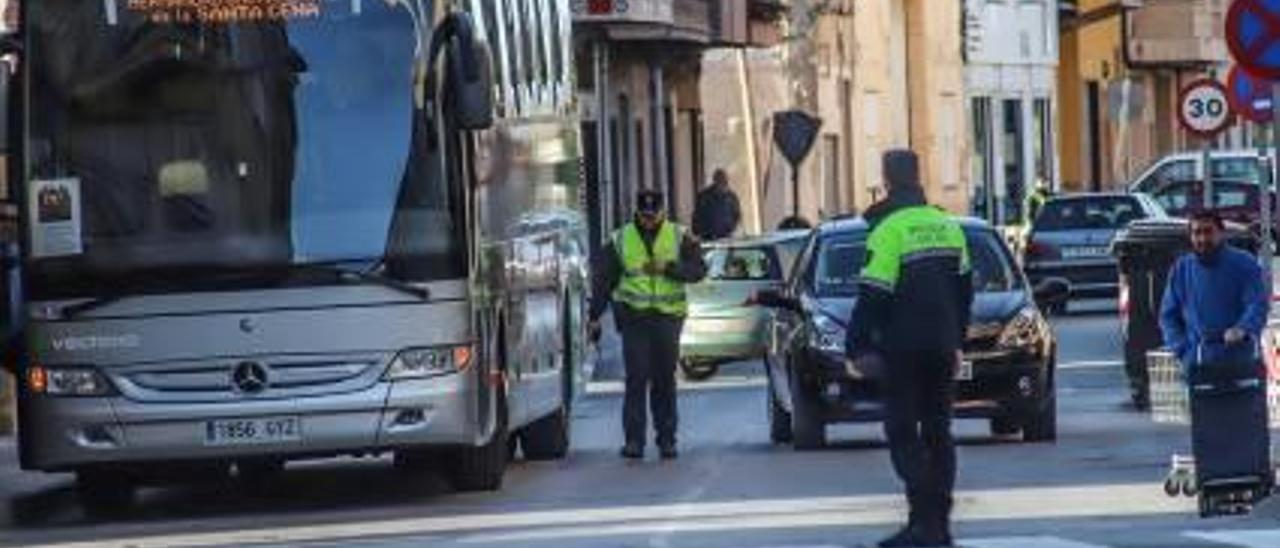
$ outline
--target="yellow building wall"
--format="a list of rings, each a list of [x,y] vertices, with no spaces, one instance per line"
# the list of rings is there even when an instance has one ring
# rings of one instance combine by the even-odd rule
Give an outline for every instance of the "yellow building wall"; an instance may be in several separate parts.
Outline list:
[[[1087,190],[1090,183],[1088,104],[1087,91],[1089,81],[1096,81],[1100,87],[1100,139],[1099,148],[1102,152],[1101,175],[1105,184],[1112,170],[1112,158],[1113,134],[1108,114],[1108,83],[1121,76],[1125,70],[1121,49],[1122,25],[1120,16],[1116,14],[1100,20],[1091,21],[1074,29],[1064,30],[1060,37],[1059,102],[1061,111],[1059,147],[1063,185],[1064,190]],[[1079,13],[1083,15],[1111,4],[1115,4],[1115,0],[1082,0],[1079,4]]]
[[[911,146],[921,157],[921,174],[931,201],[959,214],[968,210],[969,178],[962,165],[963,149],[960,143],[968,134],[960,129],[965,126],[964,97],[964,67],[960,52],[961,37],[959,24],[961,6],[959,2],[937,2],[933,0],[907,0],[908,73],[911,101]]]

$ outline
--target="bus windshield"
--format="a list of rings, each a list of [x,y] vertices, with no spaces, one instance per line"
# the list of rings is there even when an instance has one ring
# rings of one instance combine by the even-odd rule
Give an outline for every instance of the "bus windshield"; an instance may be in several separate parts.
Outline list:
[[[91,296],[105,288],[144,292],[152,289],[144,280],[183,280],[172,291],[197,290],[203,273],[243,274],[247,284],[279,283],[272,275],[319,263],[374,269],[403,281],[427,281],[465,276],[461,193],[452,184],[420,106],[420,69],[434,9],[431,0],[48,0],[28,3],[30,101],[25,215],[35,299]]]

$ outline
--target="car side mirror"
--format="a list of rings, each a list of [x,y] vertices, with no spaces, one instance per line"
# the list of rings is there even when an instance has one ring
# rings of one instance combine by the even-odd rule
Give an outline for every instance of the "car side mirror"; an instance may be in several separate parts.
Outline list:
[[[1033,290],[1033,297],[1038,307],[1042,310],[1054,308],[1064,303],[1069,299],[1070,293],[1070,283],[1061,278],[1049,278],[1040,282]]]

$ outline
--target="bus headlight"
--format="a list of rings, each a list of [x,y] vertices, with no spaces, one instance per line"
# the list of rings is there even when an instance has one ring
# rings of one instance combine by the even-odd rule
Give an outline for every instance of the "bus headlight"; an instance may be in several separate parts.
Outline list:
[[[384,375],[385,380],[401,380],[427,378],[462,371],[471,366],[472,358],[472,347],[467,344],[457,346],[407,349],[400,352],[392,361]]]
[[[27,383],[29,390],[33,393],[54,396],[79,397],[104,396],[112,393],[113,389],[110,383],[103,375],[93,368],[81,367],[70,367],[48,368],[40,366],[32,366],[27,371]]]

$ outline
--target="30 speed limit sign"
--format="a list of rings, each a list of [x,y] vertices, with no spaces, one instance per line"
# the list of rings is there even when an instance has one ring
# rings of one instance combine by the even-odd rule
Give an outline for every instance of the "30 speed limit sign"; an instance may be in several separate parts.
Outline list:
[[[1179,101],[1180,107],[1180,121],[1184,129],[1200,137],[1211,138],[1229,127],[1233,119],[1228,96],[1228,91],[1224,85],[1212,79],[1202,79],[1192,83],[1182,90]]]

